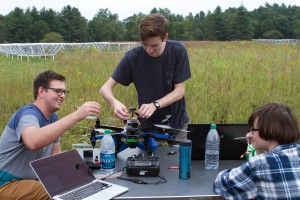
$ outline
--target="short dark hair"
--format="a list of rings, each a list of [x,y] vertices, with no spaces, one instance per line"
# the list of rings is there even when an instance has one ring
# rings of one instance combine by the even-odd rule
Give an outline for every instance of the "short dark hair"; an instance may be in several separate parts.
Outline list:
[[[65,77],[62,75],[50,70],[49,70],[38,74],[34,81],[34,99],[36,100],[38,92],[39,87],[47,88],[49,87],[49,83],[53,80],[56,80],[65,81]]]
[[[153,14],[151,14],[146,16],[141,20],[139,28],[139,33],[141,41],[144,41],[152,37],[160,36],[162,40],[163,40],[168,30],[169,21],[162,15],[157,13]]]
[[[267,140],[272,140],[276,141],[280,144],[288,144],[298,142],[300,138],[300,135],[296,116],[295,115],[289,106],[281,103],[268,103],[256,109],[251,115],[248,120],[248,124],[252,126],[256,118],[258,119],[257,124],[259,131],[259,135],[262,139]]]

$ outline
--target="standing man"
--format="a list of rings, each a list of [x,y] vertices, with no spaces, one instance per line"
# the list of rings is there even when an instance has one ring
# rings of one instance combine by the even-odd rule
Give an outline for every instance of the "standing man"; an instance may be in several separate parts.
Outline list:
[[[140,120],[143,130],[151,130],[154,124],[161,124],[166,115],[171,115],[170,121],[173,128],[180,129],[186,129],[189,122],[189,117],[186,108],[186,104],[184,96],[185,90],[185,85],[184,81],[191,77],[189,61],[187,51],[185,47],[180,42],[176,41],[168,40],[168,20],[163,16],[159,14],[150,14],[141,21],[139,29],[139,33],[141,41],[141,45],[127,52],[120,62],[112,75],[105,84],[101,87],[100,92],[101,96],[113,107],[115,116],[124,120],[128,119],[130,116],[125,105],[114,97],[112,90],[119,83],[126,86],[133,82],[138,93],[139,117],[144,119]],[[175,132],[176,142],[186,138],[186,131]]]
[[[58,121],[56,112],[60,109],[67,93],[66,87],[64,82],[65,77],[53,71],[46,71],[39,74],[34,81],[34,103],[26,105],[22,107],[14,113],[5,128],[0,139],[0,199],[49,199],[48,195],[39,181],[34,180],[36,177],[29,163],[34,160],[43,158],[61,152],[60,137],[63,133],[78,122],[90,115],[98,115],[100,111],[100,105],[96,102],[86,102],[74,112],[59,120]]]

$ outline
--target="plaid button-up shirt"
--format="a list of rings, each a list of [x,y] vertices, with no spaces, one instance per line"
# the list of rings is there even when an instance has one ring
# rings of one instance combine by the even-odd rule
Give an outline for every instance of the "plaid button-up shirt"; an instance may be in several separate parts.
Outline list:
[[[300,199],[300,146],[298,142],[293,144],[287,144],[278,146],[268,153],[258,155],[250,159],[250,160],[239,167],[229,170],[224,170],[217,175],[214,185],[214,191],[220,195],[227,199],[239,199],[243,200],[248,199],[274,199],[278,200],[283,199]]]

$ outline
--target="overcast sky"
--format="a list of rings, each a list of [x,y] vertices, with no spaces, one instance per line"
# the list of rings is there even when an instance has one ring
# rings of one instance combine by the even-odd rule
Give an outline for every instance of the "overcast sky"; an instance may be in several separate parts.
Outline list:
[[[103,9],[108,8],[112,14],[118,14],[119,20],[123,20],[132,15],[140,12],[147,15],[153,8],[162,9],[168,8],[172,14],[182,14],[185,18],[190,12],[194,15],[203,10],[206,14],[209,9],[212,13],[217,6],[221,6],[222,11],[230,7],[238,8],[242,4],[249,12],[261,6],[264,6],[266,2],[272,5],[276,3],[280,5],[283,3],[287,6],[292,5],[300,6],[300,0],[126,0],[57,0],[2,0],[0,8],[0,14],[5,15],[14,10],[15,6],[23,9],[35,7],[39,10],[44,7],[47,9],[53,8],[52,9],[60,12],[64,6],[69,5],[78,8],[82,16],[89,20],[90,20],[98,13],[99,9]]]

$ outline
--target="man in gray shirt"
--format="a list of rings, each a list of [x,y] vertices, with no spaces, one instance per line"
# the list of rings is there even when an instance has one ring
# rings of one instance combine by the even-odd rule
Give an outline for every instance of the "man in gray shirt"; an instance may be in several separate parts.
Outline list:
[[[100,105],[96,102],[86,102],[72,113],[59,120],[58,119],[56,113],[62,105],[66,96],[67,92],[65,84],[65,77],[53,71],[46,71],[39,74],[34,81],[34,103],[25,105],[15,112],[9,121],[0,139],[0,199],[49,199],[49,196],[42,186],[39,181],[35,181],[36,177],[29,163],[34,160],[43,158],[61,152],[60,137],[64,132],[79,121],[90,115],[98,115],[100,111]]]

